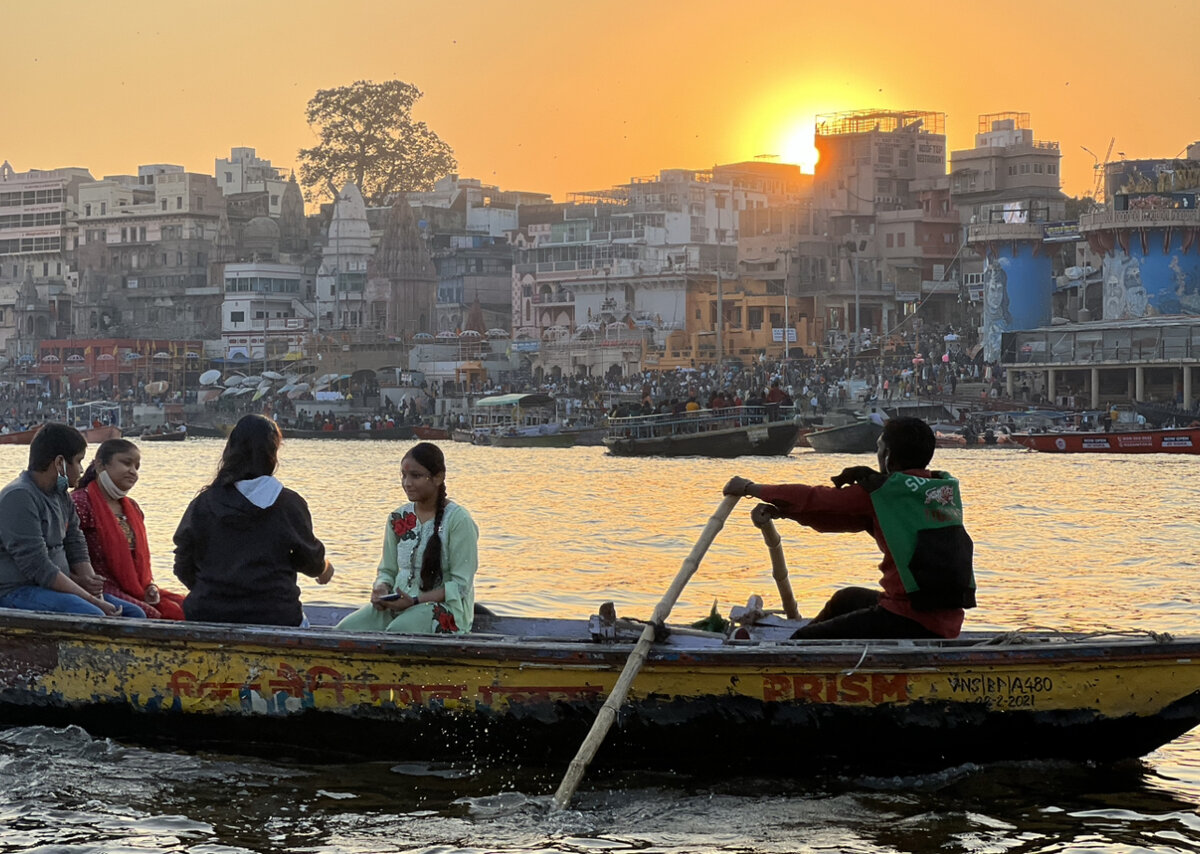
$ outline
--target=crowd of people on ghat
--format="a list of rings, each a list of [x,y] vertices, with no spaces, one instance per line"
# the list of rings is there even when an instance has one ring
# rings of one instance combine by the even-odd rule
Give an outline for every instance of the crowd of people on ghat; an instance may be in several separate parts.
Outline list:
[[[215,477],[190,502],[174,533],[174,575],[184,593],[162,588],[153,578],[143,512],[129,494],[138,482],[142,455],[135,444],[122,438],[104,441],[84,470],[87,443],[78,429],[54,421],[41,426],[30,445],[28,468],[0,491],[0,607],[81,615],[308,627],[297,579],[301,574],[326,585],[335,574],[304,498],[276,478],[283,433],[275,421],[261,414],[242,416],[227,439]],[[954,638],[961,632],[965,609],[975,606],[971,537],[965,532],[959,482],[946,472],[930,469],[936,438],[924,420],[904,417],[887,421],[878,443],[878,468],[854,466],[831,478],[833,485],[760,484],[735,476],[726,483],[723,494],[758,499],[750,518],[761,527],[766,519],[785,518],[821,532],[869,532],[882,552],[880,588],[851,587],[836,592],[817,615],[794,632],[793,638]],[[407,500],[387,516],[381,556],[367,603],[343,618],[336,628],[348,631],[427,634],[470,632],[475,614],[474,581],[479,566],[478,527],[467,509],[449,497],[445,453],[431,442],[418,442],[400,460],[400,484]]]

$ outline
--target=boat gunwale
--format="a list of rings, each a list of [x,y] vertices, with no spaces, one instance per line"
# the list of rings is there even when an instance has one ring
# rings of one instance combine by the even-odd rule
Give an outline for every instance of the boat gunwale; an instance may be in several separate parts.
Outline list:
[[[39,640],[54,644],[69,638],[100,637],[110,642],[124,638],[148,644],[242,646],[316,653],[335,651],[343,655],[418,656],[433,659],[465,659],[476,662],[545,661],[562,664],[584,660],[619,670],[636,644],[634,640],[595,642],[588,633],[586,621],[561,620],[581,627],[577,638],[479,632],[460,635],[407,635],[340,631],[332,627],[299,628],[215,623],[131,620],[118,617],[85,617],[0,608],[0,643],[20,632],[32,632]],[[1021,633],[990,634],[951,640],[751,640],[692,645],[657,644],[651,648],[646,666],[670,670],[685,667],[831,667],[855,669],[928,669],[937,667],[1077,663],[1085,666],[1200,658],[1200,636],[1104,634]]]

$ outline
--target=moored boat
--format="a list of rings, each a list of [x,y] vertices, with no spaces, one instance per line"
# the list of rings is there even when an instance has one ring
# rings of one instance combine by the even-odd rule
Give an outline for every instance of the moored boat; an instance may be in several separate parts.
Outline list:
[[[419,439],[427,441],[434,441],[450,439],[450,431],[446,429],[423,424],[418,424],[413,426],[414,436]]]
[[[414,429],[412,425],[399,425],[392,428],[341,430],[306,430],[280,426],[284,439],[356,440],[405,440],[414,438]]]
[[[883,430],[882,425],[865,419],[848,424],[814,431],[807,434],[808,444],[814,451],[828,453],[874,453],[877,449],[877,441]]]
[[[1200,454],[1200,426],[1191,428],[1135,430],[1106,432],[1081,432],[1071,431],[1040,433],[1013,433],[1013,441],[1034,451],[1053,453],[1104,453],[1127,454],[1161,453],[1182,454]]]
[[[669,414],[610,417],[608,424],[608,433],[603,441],[611,454],[619,456],[700,456],[720,458],[731,458],[743,456],[787,456],[795,445],[801,427],[793,418],[769,420],[768,408],[760,406],[743,406]]]
[[[84,437],[89,444],[96,443],[101,443],[110,439],[121,438],[122,434],[120,427],[112,425],[104,425],[96,427],[89,427],[79,428]],[[0,444],[11,444],[26,445],[30,444],[41,425],[36,428],[22,431],[11,432],[6,434],[0,434]]]
[[[177,442],[184,441],[188,435],[186,431],[175,429],[164,432],[147,432],[142,434],[139,440],[145,442]]]
[[[480,613],[470,635],[413,636],[340,632],[328,626],[349,609],[307,607],[313,629],[127,620],[0,610],[0,720],[10,724],[82,725],[97,735],[223,746],[237,750],[322,750],[378,759],[563,762],[572,756],[625,665],[642,627],[623,632],[620,622],[516,618]],[[1034,632],[968,634],[956,640],[787,641],[795,624],[772,616],[735,641],[721,634],[676,632],[652,647],[597,761],[643,768],[702,766],[713,759],[698,743],[739,751],[758,773],[790,773],[797,767],[922,768],[1022,758],[1111,760],[1144,755],[1200,724],[1200,638],[1121,633],[1105,636]]]

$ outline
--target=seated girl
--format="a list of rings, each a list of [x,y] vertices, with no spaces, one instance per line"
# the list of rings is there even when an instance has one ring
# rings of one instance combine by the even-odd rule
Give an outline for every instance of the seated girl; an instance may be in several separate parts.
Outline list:
[[[368,605],[345,617],[337,626],[342,630],[406,633],[464,633],[470,631],[474,614],[474,578],[478,565],[478,528],[465,508],[447,498],[445,483],[446,470],[443,452],[435,445],[425,442],[415,445],[401,460],[401,484],[409,501],[390,514],[385,531],[383,553]]]
[[[183,620],[182,596],[159,588],[153,581],[143,512],[138,504],[127,495],[139,478],[141,456],[136,444],[124,439],[111,439],[102,443],[71,496],[76,508],[94,571],[104,579],[104,593],[138,606],[151,619]]]

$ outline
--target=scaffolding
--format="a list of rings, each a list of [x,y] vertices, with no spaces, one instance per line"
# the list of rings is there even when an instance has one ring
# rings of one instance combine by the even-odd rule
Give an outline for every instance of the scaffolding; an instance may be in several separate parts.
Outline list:
[[[867,109],[837,113],[818,115],[816,119],[816,135],[823,136],[858,134],[877,132],[914,132],[936,134],[945,134],[945,113],[914,110],[899,110]]]
[[[1031,130],[1030,112],[1016,112],[1008,111],[996,113],[979,115],[977,133],[988,133],[999,128],[995,128],[996,122],[1013,121],[1011,130]]]

